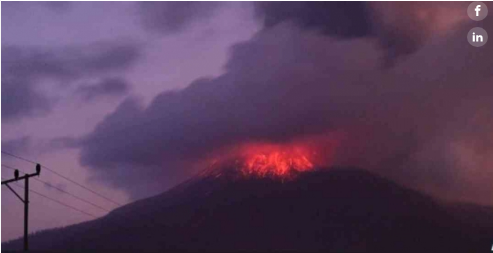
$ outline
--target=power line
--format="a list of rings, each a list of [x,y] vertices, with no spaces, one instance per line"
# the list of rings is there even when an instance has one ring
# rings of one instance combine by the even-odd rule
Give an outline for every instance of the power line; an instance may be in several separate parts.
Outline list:
[[[41,171],[41,166],[38,164],[36,164],[35,173],[25,174],[23,176],[19,176],[19,171],[15,170],[14,174],[14,178],[6,180],[2,180],[1,185],[5,185],[23,202],[24,210],[24,217],[23,228],[24,226],[23,241],[24,251],[29,251],[29,235],[28,237],[29,231],[29,202],[30,204],[29,197],[29,178],[39,176]],[[23,186],[24,190],[24,198],[21,198],[19,194],[12,189],[7,183],[17,182],[21,180],[25,181]]]
[[[97,219],[98,217],[92,214],[79,209],[73,206],[67,204],[63,202],[49,197],[45,195],[31,189],[29,189],[29,191],[34,193],[49,200],[53,201],[53,202],[66,207],[72,209],[81,213]],[[108,219],[105,221],[107,221],[121,228],[126,230],[126,232],[135,233],[140,233],[142,232],[138,231],[129,230],[125,227],[118,223]],[[160,222],[153,221],[154,224],[163,228],[167,228],[166,224],[163,224]],[[17,185],[13,185],[20,188],[22,188],[22,186]],[[154,218],[150,216],[149,216],[146,216],[152,219]],[[6,180],[2,177],[1,178],[2,180]],[[118,215],[117,213],[114,215]],[[121,213],[120,216],[122,216]]]
[[[17,170],[22,173],[27,174],[27,173],[19,169],[9,166],[10,165],[1,164],[2,167],[9,169],[14,171]]]
[[[11,156],[24,161],[34,164],[38,164],[37,163],[31,160],[24,158],[20,157],[5,151],[1,151],[1,153]]]
[[[79,209],[72,206],[64,203],[55,199],[51,198],[36,191],[32,190],[29,190],[32,192],[40,196],[50,200],[63,206],[70,208],[74,210],[82,213],[92,217],[95,218],[99,218],[96,216]]]
[[[121,204],[101,195],[98,193],[62,175],[45,166],[41,166],[44,168],[65,179],[101,197],[118,205],[122,205]],[[82,213],[92,217],[97,218],[96,216],[69,205],[55,199],[53,199],[38,192],[29,189],[29,191],[33,192],[38,195],[48,199],[54,202]],[[33,164],[37,164],[37,163],[31,160],[21,157],[18,156],[5,151],[1,151],[1,153],[14,157],[19,159]],[[145,215],[142,215],[151,219],[155,225],[165,228],[169,227],[165,224],[157,221],[155,221],[154,217]],[[13,184],[17,187],[23,188],[21,186]],[[116,225],[121,227],[121,225],[116,223],[113,223]]]
[[[47,185],[61,192],[69,195],[77,199],[95,207],[107,212],[110,212],[110,210],[104,208],[87,200],[86,200],[75,195],[62,189],[51,184],[35,177],[32,179],[34,179]],[[18,169],[15,168],[4,164],[1,164],[2,167],[12,170],[18,170]],[[27,174],[27,173],[21,170],[19,170],[21,172],[25,174]]]
[[[58,176],[63,178],[68,181],[73,183],[86,190],[91,192],[96,195],[113,203],[119,206],[123,205],[101,194],[96,192],[85,186],[67,177],[60,174],[52,169],[49,168],[43,165],[42,166],[42,167],[55,174]],[[31,160],[18,156],[8,152],[2,150],[1,153],[5,154],[24,161],[34,164],[38,164],[37,163]]]
[[[98,218],[98,217],[94,215],[79,209],[70,205],[64,203],[60,201],[49,197],[45,195],[31,189],[29,189],[29,191],[34,193],[38,195],[54,202],[61,205],[79,212],[92,217],[94,218]],[[14,186],[21,188],[23,187],[14,184]],[[2,179],[3,181],[3,178]]]

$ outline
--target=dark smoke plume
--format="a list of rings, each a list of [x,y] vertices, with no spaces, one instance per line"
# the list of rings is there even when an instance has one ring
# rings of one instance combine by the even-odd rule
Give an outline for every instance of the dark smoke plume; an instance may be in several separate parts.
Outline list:
[[[135,99],[127,99],[91,133],[81,140],[81,163],[115,186],[126,190],[135,198],[163,190],[197,171],[193,165],[215,151],[252,141],[263,141],[277,143],[334,132],[344,132],[346,137],[337,151],[336,164],[341,165],[354,165],[366,168],[412,186],[446,197],[493,204],[491,183],[493,158],[493,125],[491,111],[493,52],[490,47],[472,48],[465,39],[470,24],[445,22],[449,28],[440,36],[433,36],[421,41],[412,54],[395,63],[392,68],[381,69],[381,60],[387,53],[376,41],[382,39],[365,36],[348,40],[316,29],[310,29],[293,21],[285,21],[262,30],[249,41],[234,46],[224,74],[216,78],[197,80],[183,90],[163,92],[156,97],[149,106],[144,107]],[[493,27],[491,23],[484,22],[484,28]]]

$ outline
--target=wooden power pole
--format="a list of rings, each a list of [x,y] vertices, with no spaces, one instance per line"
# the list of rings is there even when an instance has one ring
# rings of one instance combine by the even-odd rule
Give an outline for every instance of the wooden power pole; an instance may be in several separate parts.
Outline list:
[[[37,163],[36,168],[36,173],[30,174],[26,174],[20,177],[19,176],[19,171],[15,170],[13,179],[6,180],[1,182],[1,185],[6,185],[24,204],[24,251],[28,251],[28,217],[29,195],[29,178],[35,176],[39,176],[41,171],[41,165]],[[21,198],[19,194],[12,189],[8,184],[9,183],[18,181],[24,179],[24,199]]]

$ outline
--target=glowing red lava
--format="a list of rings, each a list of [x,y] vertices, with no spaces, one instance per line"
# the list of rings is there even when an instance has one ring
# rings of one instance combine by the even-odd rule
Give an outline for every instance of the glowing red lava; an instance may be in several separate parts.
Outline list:
[[[315,153],[310,151],[309,149],[305,147],[273,145],[267,145],[249,145],[244,148],[243,153],[243,161],[240,168],[243,175],[264,177],[268,176],[283,177],[288,177],[300,172],[308,171],[313,169],[314,165],[312,157]]]
[[[267,177],[285,179],[291,179],[301,173],[318,169],[332,167],[335,163],[337,150],[345,136],[343,132],[334,132],[328,134],[313,136],[281,143],[263,142],[251,142],[230,146],[216,151],[208,158],[204,162],[207,169],[202,172],[203,175],[219,177],[228,175],[246,177]]]

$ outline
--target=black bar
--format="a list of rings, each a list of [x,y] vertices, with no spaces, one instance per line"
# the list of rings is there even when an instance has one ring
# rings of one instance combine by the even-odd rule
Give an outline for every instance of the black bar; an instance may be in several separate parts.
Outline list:
[[[24,250],[27,251],[28,251],[28,214],[29,196],[29,177],[26,177],[25,180],[25,187],[24,208],[25,206],[24,213]]]

